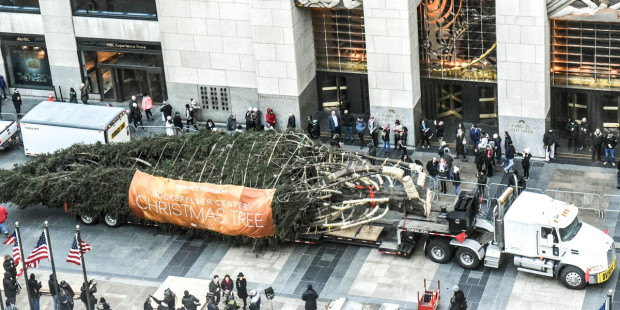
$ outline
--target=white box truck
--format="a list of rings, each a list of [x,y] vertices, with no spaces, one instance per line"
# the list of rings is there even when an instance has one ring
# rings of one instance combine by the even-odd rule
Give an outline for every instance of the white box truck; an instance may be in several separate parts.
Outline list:
[[[18,142],[18,137],[19,127],[17,122],[13,120],[0,119],[0,151],[6,149],[10,147],[14,144]]]
[[[92,144],[98,142],[105,143],[128,142],[130,138],[129,125],[127,111],[121,108],[58,102],[43,101],[26,114],[21,120],[22,139],[24,144],[24,148],[26,156],[34,156],[46,153],[52,153],[77,143]]]

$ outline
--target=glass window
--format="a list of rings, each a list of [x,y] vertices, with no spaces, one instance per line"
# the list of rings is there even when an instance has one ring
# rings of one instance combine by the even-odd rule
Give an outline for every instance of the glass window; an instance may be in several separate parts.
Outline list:
[[[32,13],[39,13],[39,0],[0,0],[0,11],[12,11]]]
[[[88,0],[73,0],[74,15],[82,15],[108,17],[144,19],[155,19],[157,15],[155,0]]]
[[[476,81],[496,81],[497,77],[496,65],[497,61],[496,51],[495,6],[495,0],[472,0],[450,1],[423,0],[418,9],[418,29],[421,76],[433,78],[471,80]]]
[[[84,51],[83,54],[86,73],[87,78],[89,87],[89,92],[94,93],[99,93],[97,69],[97,52],[93,51]]]
[[[565,242],[571,240],[576,236],[580,229],[582,225],[578,218],[575,218],[573,222],[566,227],[565,228],[561,228],[559,229],[561,240]]]
[[[49,89],[53,86],[46,48],[38,46],[27,46],[5,45],[4,50],[7,63],[9,80],[13,88],[14,87],[41,88]]]

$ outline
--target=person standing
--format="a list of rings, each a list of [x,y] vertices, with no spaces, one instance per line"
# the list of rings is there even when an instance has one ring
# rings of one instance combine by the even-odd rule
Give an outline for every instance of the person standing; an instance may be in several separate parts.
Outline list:
[[[69,102],[72,103],[78,103],[77,98],[77,93],[74,88],[70,88],[69,96]]]
[[[153,310],[151,298],[149,297],[148,296],[144,304],[144,310]]]
[[[58,310],[72,310],[74,305],[73,299],[69,295],[66,291],[61,289],[58,293]],[[145,306],[145,310],[149,310],[146,307],[146,303]],[[149,309],[152,310],[152,307]]]
[[[227,129],[230,135],[231,133],[231,135],[235,132],[236,124],[236,116],[235,114],[231,114],[228,119],[227,122]]]
[[[543,140],[545,151],[545,162],[549,162],[550,159],[553,160],[555,159],[555,137],[554,133],[552,129],[550,129],[544,134],[543,139]]]
[[[454,294],[450,301],[450,310],[462,310],[467,308],[467,304],[465,296],[463,292],[458,286],[459,285],[455,285],[453,288]]]
[[[266,128],[275,130],[275,126],[276,124],[277,118],[274,112],[271,108],[267,108],[266,121]]]
[[[254,127],[253,117],[252,119],[253,113],[252,108],[248,106],[248,110],[245,115],[246,129],[246,131],[248,131],[252,129],[256,129]]]
[[[416,144],[416,147],[419,143],[423,149],[424,147],[424,142],[426,141],[428,149],[429,147],[430,149],[430,138],[432,135],[430,129],[426,124],[425,120],[423,119],[422,119],[419,126],[420,138]]]
[[[310,130],[310,137],[315,140],[320,138],[320,125],[318,124],[318,120],[312,120],[312,124]]]
[[[494,164],[494,157],[493,150],[490,144],[486,144],[486,148],[484,151],[484,161],[488,177],[492,177],[493,176]]]
[[[143,126],[142,119],[142,113],[136,102],[134,102],[131,107],[130,110],[130,115],[131,121],[137,130],[138,126]]]
[[[5,255],[4,258],[3,267],[5,271],[5,272],[10,274],[15,278],[17,274],[16,268],[13,258],[9,255]]]
[[[307,117],[307,121],[306,132],[309,134],[307,135],[311,135],[311,133],[313,125],[313,119],[312,115],[308,115]]]
[[[480,171],[476,174],[477,180],[477,184],[478,194],[483,193],[485,192],[486,186],[488,180],[485,172],[484,171]]]
[[[312,284],[308,284],[307,289],[302,295],[301,299],[306,302],[305,303],[305,310],[317,310],[317,300],[319,296],[318,294],[313,288]]]
[[[168,117],[165,124],[166,129],[166,133],[168,136],[172,136],[175,135],[175,130],[173,122],[171,117]]]
[[[470,131],[470,139],[472,143],[472,147],[475,149],[479,145],[481,136],[481,131],[478,127],[476,123],[472,124]]]
[[[15,278],[11,273],[5,272],[3,282],[3,287],[5,295],[7,302],[11,302],[13,304],[17,303],[16,302],[16,298],[17,292],[19,286]]]
[[[220,301],[221,295],[221,287],[219,281],[219,276],[215,275],[212,280],[213,281],[210,281],[208,289],[209,289],[209,293],[213,294],[214,303],[217,305]]]
[[[508,162],[508,163],[505,169],[504,168],[505,173],[508,173],[512,171],[512,167],[514,166],[514,163],[515,149],[511,139],[510,143],[506,149],[506,158]]]
[[[296,128],[296,119],[294,114],[293,113],[289,113],[287,123],[287,129],[290,130],[295,130]]]
[[[591,131],[591,128],[589,123],[585,117],[584,117],[579,127],[580,127],[580,144],[579,150],[583,150],[586,145],[587,143],[588,145],[588,139],[590,135]],[[588,147],[590,147],[589,144]]]
[[[456,139],[456,149],[457,159],[462,155],[463,158],[462,161],[465,162],[467,161],[466,152],[466,141],[465,134],[463,130],[459,128],[458,130],[457,128]]]
[[[198,298],[197,298],[193,295],[189,294],[188,290],[185,290],[181,302],[185,309],[188,310],[197,310],[197,309],[200,304]]]
[[[398,147],[398,145],[400,138],[400,134],[402,130],[402,126],[400,120],[396,119],[393,127],[392,128],[394,138],[395,146],[395,151]]]
[[[141,106],[142,110],[144,110],[148,120],[150,121],[154,119],[153,118],[151,110],[153,106],[153,102],[151,97],[146,93],[143,93],[142,101]]]
[[[440,144],[443,141],[444,137],[444,122],[442,121],[437,122],[437,120],[434,121],[435,129],[435,133]]]
[[[99,302],[97,305],[97,310],[111,310],[111,308],[109,304],[104,297],[100,297]]]
[[[97,284],[95,280],[91,280],[88,282],[84,282],[81,288],[80,300],[83,302],[87,310],[95,310],[95,305],[96,307],[97,300],[94,294],[95,293],[97,292],[96,284]],[[88,298],[87,296],[88,293]],[[90,301],[90,306],[89,304]]]
[[[5,223],[8,217],[8,212],[6,208],[4,206],[0,205],[0,229],[1,229],[3,234],[8,238],[9,236],[9,234],[7,229]]]
[[[194,124],[202,120],[202,116],[201,107],[199,103],[195,100],[192,98],[190,99],[190,103],[193,113],[193,118]]]
[[[569,152],[573,152],[573,145],[576,149],[577,145],[577,141],[579,133],[579,124],[574,120],[570,118],[569,119],[565,127],[568,137],[568,148]]]
[[[441,157],[439,164],[439,169],[440,189],[441,193],[446,194],[447,192],[447,180],[449,179],[450,171],[450,167],[448,163],[445,158]]]
[[[379,128],[377,120],[376,122],[374,116],[370,116],[369,121],[368,119],[367,125],[368,131],[372,139],[374,148],[378,148],[378,134]]]
[[[349,114],[349,110],[344,110],[344,115],[342,119],[343,125],[345,129],[345,142],[349,142],[347,141],[353,142],[354,140],[353,130],[354,124],[355,121],[353,116]]]
[[[382,132],[383,150],[387,156],[388,154],[389,156],[391,146],[390,145],[390,129],[389,124],[386,124],[386,126],[382,128]]]
[[[238,297],[243,300],[243,309],[246,309],[246,301],[248,296],[247,287],[247,281],[245,278],[244,273],[240,272],[237,277],[236,281],[237,297]]]
[[[461,179],[460,176],[460,169],[456,166],[453,167],[452,179],[455,190],[455,195],[459,196],[460,190]]]
[[[509,144],[513,142],[512,141],[511,137],[507,131],[505,131],[504,134],[504,150],[507,150]],[[503,166],[504,163],[502,161],[502,165],[499,167]],[[507,164],[507,160],[505,157],[506,161],[506,165]]]
[[[174,124],[176,134],[181,134],[183,131],[184,126],[179,112],[177,111],[174,116],[173,119],[173,126]]]
[[[439,167],[439,163],[437,157],[433,157],[433,159],[428,161],[426,164],[426,169],[433,182],[434,183],[430,184],[430,188],[431,190],[440,188],[439,187],[438,183]]]
[[[614,167],[616,166],[615,161],[615,148],[617,144],[617,138],[614,136],[612,131],[608,131],[607,137],[604,139],[605,153],[605,161],[603,165],[607,166],[609,162]]]
[[[32,306],[32,310],[39,310],[40,308],[40,298],[41,294],[40,290],[42,286],[41,282],[36,280],[35,276],[36,275],[31,273],[29,277],[29,279],[27,283],[28,294],[29,294]]]
[[[261,297],[259,293],[255,290],[252,290],[250,293],[250,303],[249,310],[260,310],[261,304]]]
[[[81,100],[83,104],[88,104],[89,96],[88,87],[85,83],[81,83],[80,88],[81,96]]]
[[[532,156],[529,148],[527,148],[523,151],[523,155],[522,166],[524,170],[524,177],[527,181],[529,179],[530,165],[530,160]]]
[[[54,309],[52,310],[58,310],[58,293],[56,289],[57,289],[57,283],[54,278],[54,275],[50,273],[48,282],[49,292],[52,297],[54,305]]]
[[[597,128],[593,134],[592,137],[592,161],[595,161],[595,157],[597,161],[601,161],[601,152],[604,138],[600,130],[600,129]]]
[[[234,288],[234,283],[228,274],[226,274],[224,278],[221,282],[220,287],[221,285],[221,290],[227,295],[232,293]]]
[[[356,131],[360,140],[360,149],[363,149],[364,145],[365,147],[364,138],[364,134],[366,129],[366,125],[363,120],[363,118],[359,117],[358,119],[357,117],[356,126],[355,124]]]
[[[12,101],[15,108],[16,114],[19,116],[21,113],[22,98],[20,94],[18,89],[15,89],[13,94],[12,97]]]
[[[173,107],[166,101],[163,101],[163,104],[161,108],[160,107],[160,111],[162,114],[162,120],[164,121],[166,120],[168,116],[172,116]]]
[[[478,172],[479,171],[483,171],[485,166],[484,163],[485,163],[484,150],[480,144],[475,148],[474,149],[474,161]]]
[[[192,125],[197,132],[199,130],[196,124],[195,119],[196,110],[193,109],[190,105],[191,104],[187,104],[185,105],[186,123],[187,131],[189,132],[190,123]]]
[[[502,140],[500,136],[496,133],[494,134],[493,135],[493,148],[495,155],[496,161],[498,162],[495,164],[501,167],[503,166],[502,159],[502,146],[501,148]]]
[[[2,92],[2,100],[6,100],[7,98],[6,92],[7,86],[7,84],[3,76],[1,74],[0,77],[0,89]]]
[[[340,135],[341,133],[341,121],[340,117],[336,114],[336,111],[332,111],[330,116],[329,119],[329,124],[331,136],[332,137],[336,134]]]
[[[400,133],[399,141],[398,142],[398,146],[404,155],[407,154],[407,145],[408,131],[406,127],[403,127]]]
[[[256,132],[257,131],[263,131],[264,128],[262,122],[262,112],[255,107],[253,109],[253,115],[252,117]]]

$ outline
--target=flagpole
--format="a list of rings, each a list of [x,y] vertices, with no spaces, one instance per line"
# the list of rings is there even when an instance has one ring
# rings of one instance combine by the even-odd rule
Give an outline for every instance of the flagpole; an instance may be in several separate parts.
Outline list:
[[[57,276],[52,252],[52,248],[51,239],[49,235],[48,221],[44,221],[44,229],[46,237],[47,244],[49,248],[49,253],[52,270],[54,282],[55,291],[58,297],[59,289],[59,285],[57,280]]]
[[[24,256],[23,246],[22,244],[21,235],[18,222],[15,222],[16,230],[16,235],[17,235],[20,252],[21,263],[23,267],[24,274],[26,286],[26,290],[27,292],[30,309],[32,309],[33,308],[32,301],[30,294],[30,290],[28,290],[28,277],[27,268]]]
[[[85,289],[85,293],[87,300],[87,310],[95,310],[90,308],[91,303],[90,298],[90,284],[88,281],[86,270],[84,257],[84,253],[82,247],[82,243],[80,231],[80,226],[76,224],[76,233],[78,246],[81,262],[84,279],[84,283],[82,286],[86,285]]]

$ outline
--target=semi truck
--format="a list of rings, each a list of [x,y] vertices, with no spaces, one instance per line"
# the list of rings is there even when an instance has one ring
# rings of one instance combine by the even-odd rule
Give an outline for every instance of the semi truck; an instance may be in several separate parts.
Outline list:
[[[52,153],[78,143],[91,144],[99,142],[106,144],[120,142],[126,142],[130,140],[129,125],[127,111],[121,108],[91,105],[57,102],[43,101],[26,114],[21,120],[21,128],[25,154],[29,156],[35,156],[46,153]]]
[[[610,236],[588,224],[580,221],[578,217],[578,208],[570,203],[559,201],[545,195],[525,191],[517,196],[514,189],[510,187],[495,201],[492,221],[478,216],[481,199],[476,192],[462,191],[450,207],[433,206],[429,215],[419,214],[405,214],[401,220],[394,222],[376,222],[351,229],[321,235],[311,234],[297,236],[296,242],[313,244],[323,241],[342,242],[376,247],[381,253],[410,257],[418,244],[423,244],[424,255],[436,263],[448,263],[453,257],[460,266],[466,269],[477,269],[482,262],[486,267],[499,268],[505,260],[511,258],[519,271],[556,278],[569,289],[582,289],[588,284],[602,283],[609,279],[615,268],[616,260],[614,241]]]
[[[1,117],[0,122],[0,151],[6,149],[10,147],[14,144],[18,142],[19,136],[18,137],[19,130],[19,126],[18,122],[14,120],[9,120]]]

